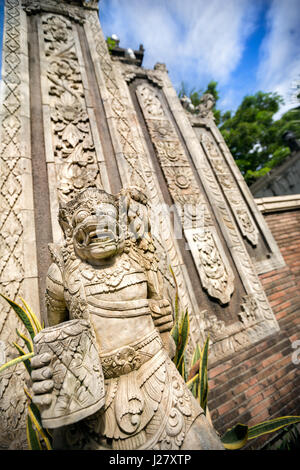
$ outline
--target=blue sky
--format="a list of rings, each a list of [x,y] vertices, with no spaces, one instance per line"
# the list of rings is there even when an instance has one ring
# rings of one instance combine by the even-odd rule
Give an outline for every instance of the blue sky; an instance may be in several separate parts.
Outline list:
[[[295,106],[291,97],[295,80],[300,77],[300,0],[125,0],[100,0],[100,21],[105,35],[117,34],[123,47],[138,48],[141,42],[145,46],[144,66],[151,69],[157,61],[166,63],[172,83],[178,91],[183,80],[189,89],[204,89],[210,80],[217,81],[220,94],[219,107],[223,110],[235,110],[246,94],[252,94],[259,90],[267,92],[279,92],[284,98],[286,103],[281,112]]]
[[[286,104],[282,107],[281,113],[294,106],[292,97],[294,81],[300,77],[300,0],[107,0],[101,0],[99,5],[100,9],[100,21],[105,37],[116,33],[120,39],[120,46],[135,49],[142,43],[145,48],[143,67],[152,68],[156,62],[165,62],[173,84],[178,91],[183,80],[188,89],[204,89],[210,80],[217,80],[220,97],[219,106],[222,110],[235,110],[246,94],[252,94],[259,90],[279,92],[284,98]],[[0,26],[2,35],[3,5],[5,0],[0,0]]]

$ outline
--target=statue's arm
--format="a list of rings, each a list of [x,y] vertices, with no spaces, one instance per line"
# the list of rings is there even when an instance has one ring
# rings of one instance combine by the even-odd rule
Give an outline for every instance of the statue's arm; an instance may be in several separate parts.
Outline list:
[[[64,321],[68,320],[68,312],[64,298],[64,290],[63,281],[60,269],[56,263],[52,263],[48,271],[46,281],[46,290],[45,294],[49,327],[53,326]],[[31,368],[32,366],[31,378],[33,382],[32,388],[33,394],[33,402],[39,406],[47,406],[51,405],[53,388],[54,383],[52,379],[53,372],[50,363],[51,365],[52,356],[48,353],[42,353],[34,356],[31,360]]]
[[[158,272],[150,271],[148,274],[148,297],[153,321],[155,326],[158,330],[162,339],[164,346],[168,350],[170,357],[173,357],[175,353],[175,347],[173,339],[170,334],[172,328],[174,323],[173,319],[172,308],[170,302],[164,294],[163,289],[163,279],[159,271]]]
[[[64,289],[62,275],[60,269],[56,263],[52,263],[48,271],[46,282],[46,291],[45,295],[46,299],[47,313],[48,318],[49,326],[52,326],[62,322],[68,320],[68,312],[65,301],[64,296]]]

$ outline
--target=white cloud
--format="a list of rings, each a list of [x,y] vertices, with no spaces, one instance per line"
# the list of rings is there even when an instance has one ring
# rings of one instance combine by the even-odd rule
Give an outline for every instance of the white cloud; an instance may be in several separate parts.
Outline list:
[[[222,111],[232,110],[236,108],[240,101],[237,104],[236,90],[232,88],[230,88],[226,90],[226,91],[218,103],[218,108]]]
[[[261,57],[258,72],[258,79],[260,88],[264,91],[268,91],[277,92],[284,97],[286,104],[281,108],[281,113],[294,106],[291,100],[292,85],[296,78],[299,77],[300,71],[300,0],[272,0],[270,8],[267,16],[268,32],[263,42],[261,50]]]
[[[213,78],[220,83],[226,83],[237,66],[242,56],[246,39],[253,30],[255,22],[256,9],[251,0],[217,0],[153,0],[100,0],[100,19],[106,34],[117,34],[121,40],[120,45],[126,47],[137,48],[139,44],[143,42],[146,52],[143,66],[151,68],[157,62],[165,62],[175,87],[188,76],[192,76],[191,83],[202,83]],[[101,20],[101,9],[104,13],[108,11],[113,12],[104,24]]]

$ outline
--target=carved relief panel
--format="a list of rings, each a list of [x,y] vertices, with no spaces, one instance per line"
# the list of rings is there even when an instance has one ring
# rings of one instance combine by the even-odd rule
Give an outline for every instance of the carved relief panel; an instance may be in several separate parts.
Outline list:
[[[285,263],[271,232],[259,211],[249,190],[221,134],[214,121],[212,113],[208,114],[204,112],[200,112],[197,116],[187,113],[188,118],[193,126],[195,133],[208,160],[229,205],[241,234],[246,242],[245,246],[255,265],[256,269],[259,274],[283,267]]]
[[[189,245],[193,253],[194,259],[196,260],[203,286],[211,297],[219,299],[222,304],[229,304],[234,284],[234,276],[226,255],[215,230],[211,226],[210,230],[204,230],[194,229],[188,230],[186,234]]]
[[[136,91],[153,144],[170,192],[179,214],[183,225],[184,231],[192,250],[192,254],[204,289],[214,298],[218,299],[222,303],[228,303],[234,288],[234,276],[225,254],[220,255],[219,251],[220,243],[216,242],[217,234],[212,235],[211,229],[212,223],[209,210],[202,195],[187,157],[173,125],[165,111],[153,87],[143,84],[138,86]],[[218,267],[222,272],[221,279],[210,269],[218,259]],[[204,232],[202,239],[198,239],[200,231]],[[205,216],[201,217],[204,211]]]
[[[223,159],[217,146],[211,135],[204,131],[201,135],[201,143],[212,166],[220,185],[224,192],[225,196],[233,211],[237,223],[244,237],[254,246],[256,246],[258,241],[258,231],[255,223],[249,211],[247,206],[240,193],[226,164]]]
[[[82,71],[76,47],[76,31],[71,21],[66,16],[50,14],[42,14],[40,26],[41,57],[46,67],[46,74],[47,80],[44,80],[44,99],[49,105],[52,133],[52,146],[57,178],[57,187],[59,199],[65,202],[72,198],[72,194],[88,186],[95,186],[102,187],[95,147],[86,101],[86,91],[83,84]],[[47,150],[51,155],[51,148]]]

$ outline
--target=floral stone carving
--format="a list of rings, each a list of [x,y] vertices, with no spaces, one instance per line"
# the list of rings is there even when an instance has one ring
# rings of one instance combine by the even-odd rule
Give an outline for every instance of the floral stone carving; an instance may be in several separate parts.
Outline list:
[[[201,280],[203,286],[211,296],[219,299],[222,304],[228,303],[234,290],[234,275],[223,249],[222,245],[215,234],[212,227],[209,229],[203,230],[191,229],[186,231],[187,238],[192,248],[196,262],[197,269],[199,273]]]
[[[51,14],[43,14],[42,31],[43,35],[45,59],[47,66],[47,84],[49,99],[51,104],[50,109],[52,128],[53,151],[58,183],[58,194],[60,199],[65,202],[71,199],[75,193],[89,186],[95,186],[102,187],[96,155],[95,146],[92,134],[91,125],[86,102],[86,92],[83,84],[78,54],[76,49],[74,32],[71,21],[63,16]]]
[[[92,405],[90,416],[78,414],[78,421],[53,431],[55,448],[132,450],[137,449],[223,449],[222,445],[199,405],[187,388],[170,357],[175,352],[170,332],[173,322],[171,305],[164,293],[164,285],[156,261],[154,245],[149,225],[146,196],[136,189],[123,189],[117,197],[95,188],[89,188],[75,195],[73,200],[60,207],[59,220],[65,236],[64,245],[51,247],[53,262],[49,269],[47,280],[47,300],[49,325],[59,324],[59,331],[67,342],[70,321],[83,321],[91,327],[92,338],[97,344],[101,366],[104,375],[105,401],[101,409],[95,412]],[[55,388],[55,368],[51,367],[51,352],[48,347],[47,354],[38,354],[32,359],[35,370],[33,376],[34,401],[43,407],[43,413],[60,394]],[[69,347],[54,348],[56,357],[67,367],[68,361],[61,357],[76,354],[78,341],[73,348],[72,338]],[[95,380],[91,390],[94,397],[98,394],[101,402],[101,381]],[[81,377],[83,383],[92,371],[91,363],[87,368],[87,375]],[[43,337],[39,338],[40,349],[47,334],[47,327]],[[99,367],[93,373],[99,376]],[[88,364],[89,356],[83,355]],[[76,406],[80,408],[81,404],[79,399]],[[94,386],[100,388],[96,394]],[[83,406],[84,414],[88,408]]]

